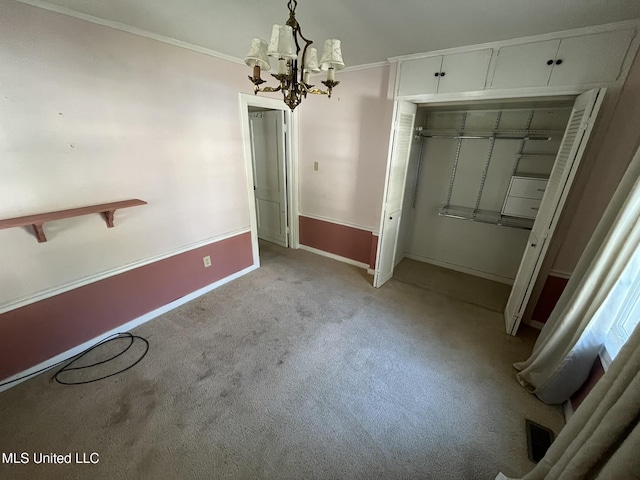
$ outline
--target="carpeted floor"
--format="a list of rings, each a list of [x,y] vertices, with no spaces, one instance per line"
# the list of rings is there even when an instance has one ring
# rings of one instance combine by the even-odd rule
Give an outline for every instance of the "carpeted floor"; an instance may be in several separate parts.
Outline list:
[[[518,477],[534,466],[527,458],[524,420],[525,416],[558,432],[564,423],[561,408],[545,406],[516,383],[511,364],[528,356],[536,333],[525,328],[518,338],[505,335],[501,313],[396,280],[376,290],[363,270],[300,250],[289,250],[261,243],[262,268],[134,330],[152,344],[148,354],[134,369],[100,382],[78,386],[65,386],[49,382],[49,372],[0,394],[0,452],[27,452],[31,459],[42,453],[99,453],[99,464],[0,464],[0,479],[74,478],[109,479],[276,478],[493,479],[499,470]]]
[[[394,270],[394,278],[405,283],[413,284],[422,288],[442,294],[498,312],[503,312],[510,294],[512,286],[475,276],[465,274],[449,269],[418,261],[404,257]]]

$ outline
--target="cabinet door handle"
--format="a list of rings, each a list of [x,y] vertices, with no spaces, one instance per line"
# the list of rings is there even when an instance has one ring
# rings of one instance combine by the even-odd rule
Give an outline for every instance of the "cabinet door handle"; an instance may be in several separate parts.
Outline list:
[[[440,76],[440,74],[441,73],[437,72],[433,75],[436,77]]]
[[[540,209],[536,207],[530,207],[532,210],[537,211]]]
[[[542,192],[543,192],[547,189],[537,189],[537,191]]]
[[[557,65],[561,65],[563,62],[563,60],[561,59],[557,59],[559,60],[556,60],[555,64]]]
[[[535,247],[538,245],[535,243],[531,243],[530,245],[531,247]]]
[[[391,216],[390,215],[389,220],[393,220],[393,217]]]
[[[445,76],[445,72],[440,72],[440,76],[442,77]]]
[[[553,65],[554,61],[551,59],[547,61],[547,65]]]

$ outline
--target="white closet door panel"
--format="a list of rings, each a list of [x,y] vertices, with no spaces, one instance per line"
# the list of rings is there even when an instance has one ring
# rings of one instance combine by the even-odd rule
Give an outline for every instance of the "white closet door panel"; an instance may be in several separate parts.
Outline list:
[[[491,85],[492,89],[509,88],[520,88],[547,85],[554,65],[546,65],[549,60],[554,61],[561,40],[549,40],[551,41],[536,42],[499,48],[496,67]]]
[[[393,155],[389,177],[389,183],[387,192],[386,207],[386,212],[401,210],[404,194],[404,190],[413,131],[415,117],[415,113],[400,113],[397,125],[397,130],[394,142]]]
[[[556,58],[556,62],[548,85],[573,85],[615,81],[618,77],[629,45],[633,36],[633,30],[619,30],[562,39]],[[561,65],[556,63],[562,59]]]
[[[250,120],[253,154],[254,180],[254,188],[258,229],[258,237],[283,246],[287,246],[286,178],[285,163],[284,111],[269,111],[252,114]]]
[[[438,90],[439,75],[435,77],[435,74],[441,72],[442,56],[436,56],[401,62],[397,95],[400,96],[405,96],[427,94],[435,94]]]
[[[385,192],[385,200],[382,215],[381,228],[374,280],[374,287],[380,287],[393,276],[395,254],[401,217],[407,171],[416,113],[418,105],[407,102],[398,102],[395,116],[393,141],[390,162],[387,173]]]
[[[593,89],[577,97],[545,192],[526,248],[504,313],[507,333],[515,335],[527,304],[550,240],[552,236],[589,138],[606,89]]]
[[[443,56],[440,81],[438,87],[438,93],[449,93],[471,91],[479,91],[484,90],[489,65],[493,51],[492,49]]]
[[[380,257],[380,266],[376,265],[376,271],[380,272],[375,279],[375,287],[379,287],[392,278],[395,265],[395,252],[399,231],[401,216],[401,209],[387,215],[384,222],[384,233],[381,237],[380,244],[381,252],[384,252]]]

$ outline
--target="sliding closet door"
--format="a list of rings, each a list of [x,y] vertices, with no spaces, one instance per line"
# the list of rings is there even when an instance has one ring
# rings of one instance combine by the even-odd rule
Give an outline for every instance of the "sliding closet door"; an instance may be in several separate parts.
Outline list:
[[[594,89],[586,92],[577,97],[552,171],[533,226],[504,314],[507,334],[515,335],[525,310],[548,246],[582,157],[606,89]]]
[[[395,254],[401,217],[407,171],[416,113],[418,105],[408,102],[398,102],[394,124],[393,144],[390,163],[388,168],[380,236],[374,279],[374,287],[380,287],[393,276]]]

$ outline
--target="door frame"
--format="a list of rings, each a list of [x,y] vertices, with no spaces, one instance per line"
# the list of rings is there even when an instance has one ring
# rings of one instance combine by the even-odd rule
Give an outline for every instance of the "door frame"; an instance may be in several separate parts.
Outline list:
[[[249,107],[257,107],[283,111],[285,119],[285,160],[287,191],[287,220],[289,227],[289,248],[299,249],[299,232],[298,207],[299,203],[298,180],[298,163],[299,153],[298,140],[299,122],[297,113],[292,111],[279,99],[264,97],[249,94],[239,93],[241,127],[245,165],[245,171],[251,235],[254,265],[260,266],[259,256],[257,222],[254,189],[253,161],[249,115]]]

